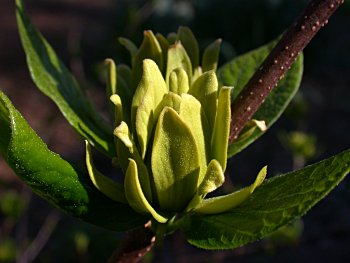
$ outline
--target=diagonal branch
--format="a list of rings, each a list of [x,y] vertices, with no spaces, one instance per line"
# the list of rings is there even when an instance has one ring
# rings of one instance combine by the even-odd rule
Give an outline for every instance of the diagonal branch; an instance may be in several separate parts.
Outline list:
[[[260,67],[249,81],[237,99],[231,104],[231,121],[229,142],[232,143],[238,136],[240,132],[253,115],[258,109],[272,90],[284,76],[286,72],[295,61],[298,55],[307,45],[320,29],[327,24],[329,18],[340,5],[344,3],[344,0],[312,0],[308,5],[302,14],[292,25],[286,32],[278,43]]]

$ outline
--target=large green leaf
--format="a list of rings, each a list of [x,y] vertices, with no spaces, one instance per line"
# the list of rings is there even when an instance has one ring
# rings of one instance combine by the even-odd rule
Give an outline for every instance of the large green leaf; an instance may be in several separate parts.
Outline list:
[[[244,203],[228,212],[220,214],[207,216],[194,215],[185,217],[181,223],[181,227],[188,241],[192,244],[199,247],[209,249],[222,249],[235,248],[257,240],[268,235],[282,226],[303,215],[314,205],[329,193],[350,171],[350,149],[326,160],[304,168],[298,171],[291,172],[284,175],[274,177],[264,182]]]
[[[303,57],[301,54],[294,64],[284,77],[279,83],[277,87],[273,89],[271,93],[266,100],[252,118],[259,120],[264,120],[268,128],[278,119],[298,90],[301,80],[303,69]],[[250,52],[242,55],[234,59],[223,66],[217,72],[220,85],[227,86],[234,86],[232,97],[232,101],[237,98],[238,95],[272,49],[276,43],[276,41],[268,44]],[[243,139],[230,144],[228,148],[228,156],[230,157],[241,151],[264,133],[264,132],[257,128],[252,134]]]
[[[9,165],[20,178],[37,194],[65,212],[86,221],[109,229],[121,231],[129,229],[143,224],[148,219],[133,211],[128,205],[115,202],[101,194],[92,184],[86,172],[81,172],[58,155],[50,151],[42,141],[30,127],[4,94],[0,91],[0,151]]]
[[[94,146],[110,157],[115,156],[115,151],[112,130],[98,114],[91,102],[82,91],[79,87],[75,79],[70,73],[60,60],[50,45],[35,27],[31,23],[24,9],[22,0],[16,0],[17,9],[16,10],[17,20],[20,36],[24,50],[26,54],[28,66],[33,80],[37,86],[42,92],[53,100],[74,129]]]

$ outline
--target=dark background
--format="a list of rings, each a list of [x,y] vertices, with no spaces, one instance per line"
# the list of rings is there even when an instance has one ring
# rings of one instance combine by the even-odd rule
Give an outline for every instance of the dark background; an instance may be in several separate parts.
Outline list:
[[[101,64],[105,57],[112,57],[119,63],[129,61],[128,53],[117,43],[117,37],[122,36],[130,38],[139,44],[142,38],[142,30],[149,29],[166,34],[177,29],[178,25],[189,25],[199,40],[202,48],[218,37],[224,40],[220,57],[221,64],[238,55],[271,41],[285,30],[305,6],[307,1],[269,0],[200,0],[186,1],[164,0],[153,1],[99,0],[26,0],[26,5],[31,19],[48,40],[65,63],[73,72],[82,86],[86,88],[101,110],[105,109],[104,85],[102,80]],[[230,161],[227,187],[247,184],[251,182],[261,167],[268,164],[270,176],[290,171],[304,163],[312,163],[330,156],[348,148],[350,144],[350,5],[347,1],[336,13],[305,50],[305,64],[303,80],[298,94],[282,117],[265,136]],[[15,176],[0,157],[0,262],[14,262],[17,253],[17,262],[30,262],[31,256],[34,262],[105,262],[117,246],[121,235],[86,224],[61,213],[33,194]],[[308,262],[348,262],[350,241],[350,182],[348,177],[326,198],[300,220],[277,235],[232,251],[204,251],[188,245],[180,234],[167,238],[163,246],[147,257],[149,262]],[[82,162],[84,158],[84,144],[73,131],[53,104],[36,89],[30,79],[16,28],[14,0],[1,0],[0,9],[0,89],[6,93],[32,126],[53,151],[74,162]],[[294,131],[300,132],[309,138],[303,145],[308,151],[300,156],[285,144],[291,143],[288,134]],[[101,170],[108,166],[107,161],[99,157],[98,165]]]

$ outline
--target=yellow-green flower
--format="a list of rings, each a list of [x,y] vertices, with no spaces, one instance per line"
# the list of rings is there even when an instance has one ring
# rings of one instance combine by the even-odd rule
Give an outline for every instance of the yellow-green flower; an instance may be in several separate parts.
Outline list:
[[[267,168],[263,168],[254,184],[230,195],[207,199],[204,199],[207,194],[213,191],[223,184],[226,165],[230,118],[230,87],[219,87],[216,75],[216,70],[220,44],[220,39],[207,47],[200,64],[198,44],[191,31],[185,27],[181,27],[176,34],[170,34],[168,39],[159,34],[155,35],[150,31],[146,31],[140,49],[127,39],[120,39],[121,43],[127,47],[131,54],[132,68],[122,65],[117,68],[112,60],[108,60],[109,70],[108,90],[115,109],[115,128],[114,132],[119,163],[125,175],[123,186],[105,177],[95,169],[92,163],[90,150],[87,144],[87,166],[92,181],[99,190],[114,200],[127,203],[135,210],[141,213],[150,213],[159,223],[165,223],[176,214],[192,211],[198,213],[221,213],[241,203],[265,178]]]

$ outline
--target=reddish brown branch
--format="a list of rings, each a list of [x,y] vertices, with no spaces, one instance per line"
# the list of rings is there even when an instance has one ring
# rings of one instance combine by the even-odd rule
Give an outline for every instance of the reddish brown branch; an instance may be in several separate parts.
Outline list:
[[[231,104],[231,124],[229,141],[232,142],[236,139],[242,129],[265,100],[268,95],[295,61],[298,55],[307,45],[320,29],[328,23],[328,19],[341,4],[344,3],[344,0],[312,0],[308,5],[302,14],[285,33],[279,42],[266,59],[247,84],[237,99]]]
[[[140,261],[144,255],[150,251],[153,247],[155,243],[155,237],[154,233],[150,227],[150,222],[141,228],[135,229],[129,232],[118,251],[115,252],[108,261],[108,263],[136,263]]]

